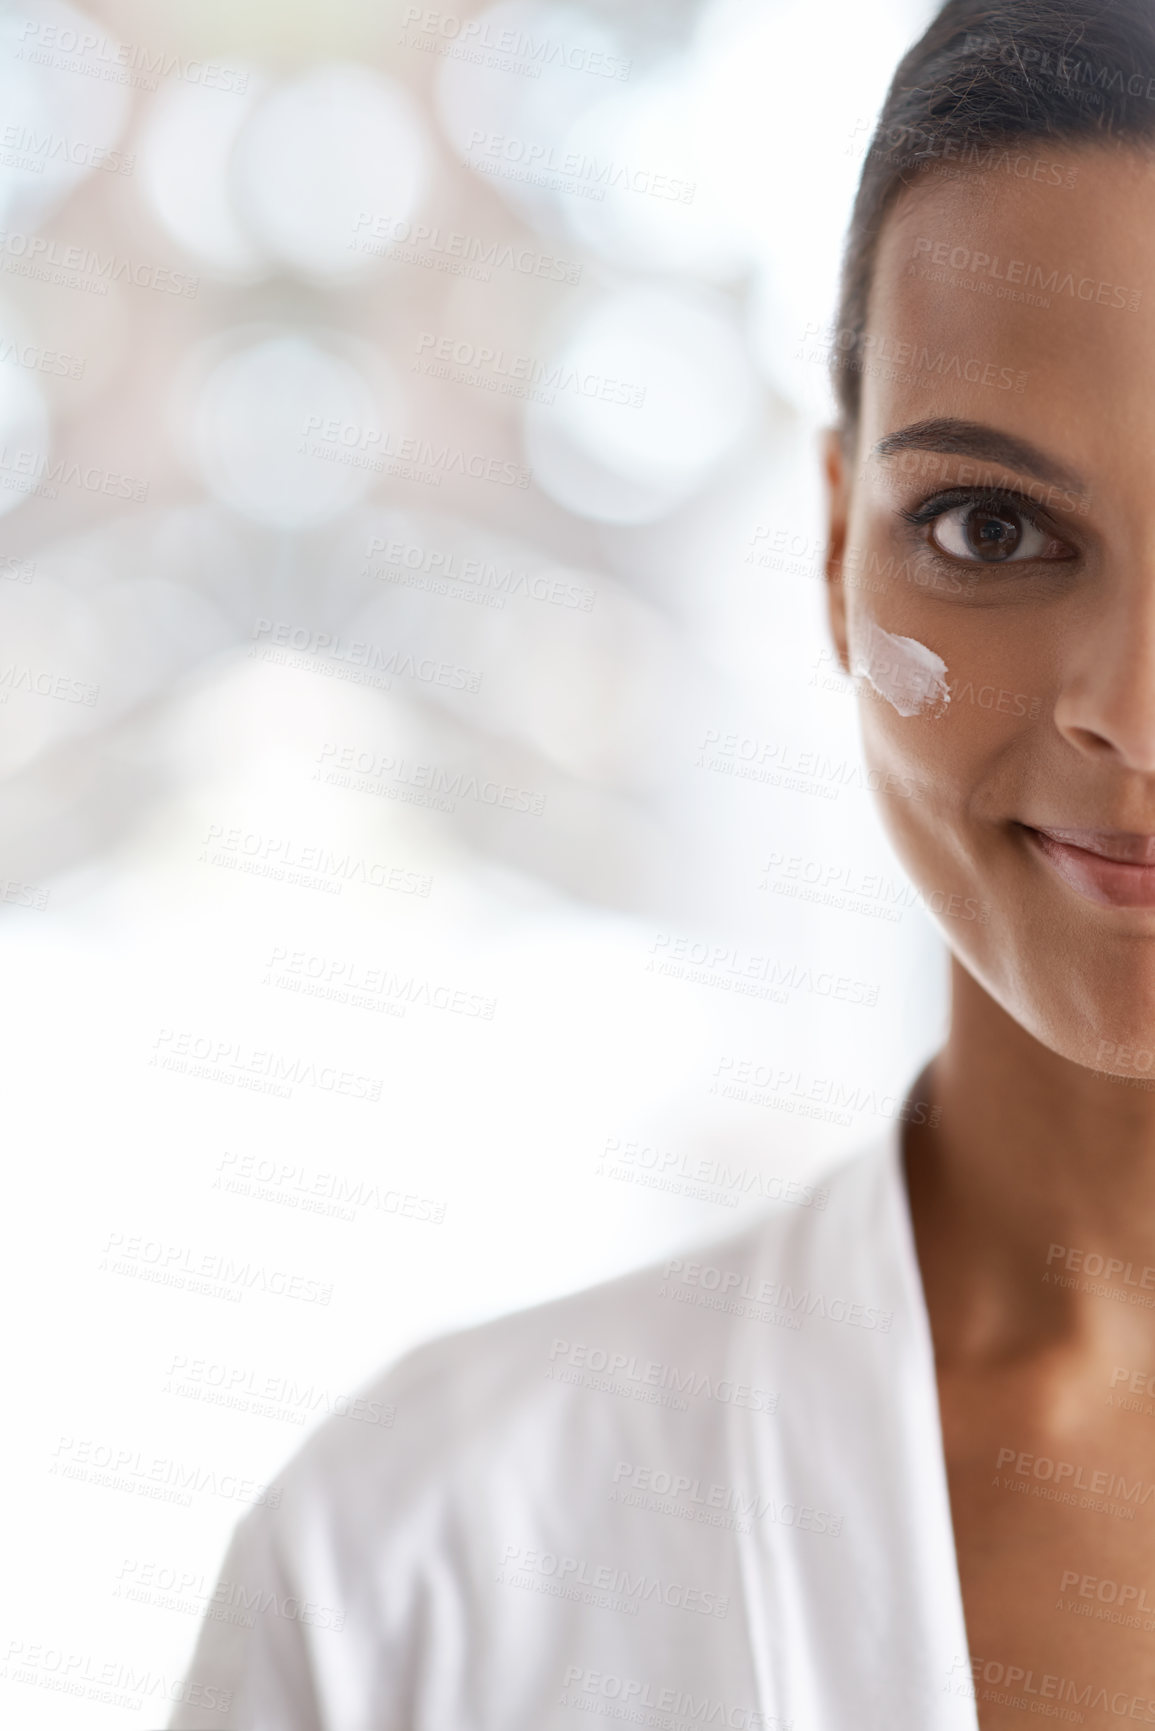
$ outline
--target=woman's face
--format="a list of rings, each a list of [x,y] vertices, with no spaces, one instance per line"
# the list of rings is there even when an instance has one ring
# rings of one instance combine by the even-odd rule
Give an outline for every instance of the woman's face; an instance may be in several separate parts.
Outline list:
[[[1053,1051],[1111,1075],[1155,1074],[1155,162],[1136,151],[1078,150],[1061,156],[1039,145],[1038,179],[994,167],[950,181],[926,176],[904,194],[884,223],[874,279],[863,372],[862,417],[853,458],[828,445],[831,509],[831,624],[844,665],[860,677],[863,736],[891,838],[959,959],[1004,1009]],[[1034,160],[1030,145],[1004,161]]]

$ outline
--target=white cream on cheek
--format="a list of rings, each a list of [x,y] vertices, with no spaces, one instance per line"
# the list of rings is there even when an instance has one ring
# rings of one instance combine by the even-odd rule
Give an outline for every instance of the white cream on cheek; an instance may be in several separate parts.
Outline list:
[[[929,712],[941,717],[950,701],[946,664],[935,652],[911,638],[889,633],[868,618],[863,618],[852,654],[851,671],[853,677],[865,677],[876,692],[902,716],[909,717]]]

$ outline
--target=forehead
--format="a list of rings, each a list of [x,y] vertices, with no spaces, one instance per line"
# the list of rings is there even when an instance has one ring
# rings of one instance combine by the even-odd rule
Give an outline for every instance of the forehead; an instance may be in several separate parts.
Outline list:
[[[862,420],[865,450],[903,424],[947,416],[988,423],[1046,446],[1085,474],[1101,476],[1107,463],[1143,476],[1150,494],[1151,456],[1155,449],[1155,158],[1136,150],[1095,147],[1061,152],[1029,145],[1006,158],[1043,165],[1027,178],[1001,167],[965,171],[950,179],[926,173],[902,193],[883,224],[871,290],[863,361]]]

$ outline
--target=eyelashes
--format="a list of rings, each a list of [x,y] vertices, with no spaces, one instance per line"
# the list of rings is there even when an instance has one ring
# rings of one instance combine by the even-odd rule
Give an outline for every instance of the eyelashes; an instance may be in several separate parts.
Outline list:
[[[1020,495],[1009,489],[954,488],[934,495],[915,508],[899,510],[899,517],[914,528],[930,532],[921,538],[942,558],[973,567],[1073,559],[1075,550],[1051,532]]]

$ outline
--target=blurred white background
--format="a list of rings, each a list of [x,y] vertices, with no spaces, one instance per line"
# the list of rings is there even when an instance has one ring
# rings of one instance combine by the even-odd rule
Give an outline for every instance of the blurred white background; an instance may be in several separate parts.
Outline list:
[[[0,951],[4,983],[8,1463],[0,1683],[6,1724],[57,1731],[163,1725],[230,1527],[329,1411],[366,1423],[352,1399],[380,1366],[424,1337],[583,1285],[735,1226],[753,1210],[814,1205],[821,1171],[886,1126],[888,1106],[941,1036],[944,968],[937,938],[885,843],[859,758],[854,692],[830,661],[822,613],[818,432],[833,408],[823,362],[843,231],[871,125],[897,58],[930,16],[926,0],[619,0],[585,4],[511,0],[460,14],[377,0],[124,0],[88,9],[42,0],[0,18]]]

